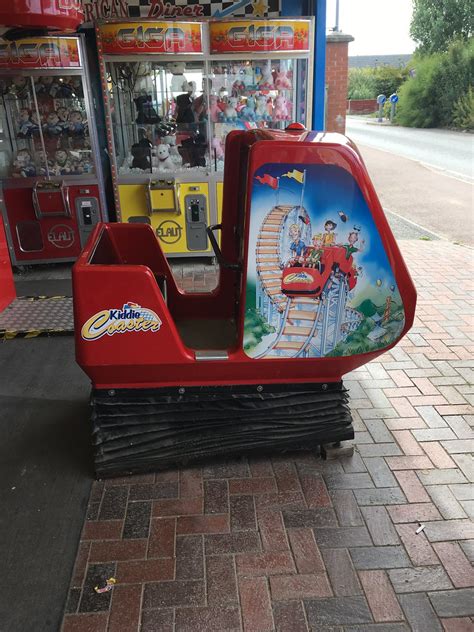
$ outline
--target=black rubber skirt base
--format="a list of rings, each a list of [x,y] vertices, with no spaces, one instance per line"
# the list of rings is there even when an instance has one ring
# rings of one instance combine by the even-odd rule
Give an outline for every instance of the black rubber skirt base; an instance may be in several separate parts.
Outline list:
[[[217,457],[234,457],[246,454],[263,454],[283,452],[291,450],[316,450],[319,445],[353,439],[354,435],[346,390],[341,382],[325,384],[203,387],[180,388],[97,390],[92,391],[94,457],[97,476],[101,478],[156,470]]]

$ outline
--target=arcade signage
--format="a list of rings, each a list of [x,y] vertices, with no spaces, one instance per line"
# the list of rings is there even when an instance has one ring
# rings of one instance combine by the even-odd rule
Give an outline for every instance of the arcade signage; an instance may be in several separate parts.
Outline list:
[[[241,0],[231,3],[219,0],[204,0],[194,3],[187,0],[83,0],[83,7],[86,24],[103,19],[147,19],[151,18],[158,19],[162,18],[173,19],[196,17],[213,17],[221,19],[232,17],[278,17],[280,13],[280,0]]]
[[[76,38],[52,37],[47,37],[41,38],[25,38],[17,41],[5,42],[0,40],[0,67],[16,68],[20,69],[25,68],[75,68],[81,66],[79,53],[78,42]]]
[[[211,52],[219,54],[223,53],[268,52],[309,52],[310,20],[274,20],[270,21],[264,20],[247,20],[245,21],[215,21],[210,23],[210,30]]]
[[[162,54],[183,53],[202,53],[202,41],[201,24],[194,22],[162,22],[154,21],[139,23],[106,23],[99,26],[100,39],[103,54],[158,53]]]

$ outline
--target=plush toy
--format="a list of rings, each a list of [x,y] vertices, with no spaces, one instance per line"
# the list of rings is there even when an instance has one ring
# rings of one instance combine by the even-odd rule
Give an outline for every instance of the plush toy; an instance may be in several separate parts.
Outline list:
[[[243,108],[240,113],[241,118],[246,121],[255,121],[256,119],[255,106],[256,108],[255,100],[252,96],[248,96],[246,104]]]
[[[132,168],[137,168],[146,171],[151,171],[151,150],[152,144],[147,138],[143,137],[139,142],[135,143],[131,146],[131,151],[133,158],[132,164]]]
[[[238,78],[232,85],[231,92],[232,96],[237,97],[239,97],[246,93],[246,86],[243,80],[244,79]]]
[[[82,81],[81,77],[76,76],[72,76],[69,81],[69,85],[72,93],[72,96],[78,98],[83,98],[83,90]]]
[[[170,147],[166,144],[162,144],[158,145],[157,149],[158,165],[158,171],[165,171],[174,170],[175,166],[172,159],[170,155]]]
[[[18,151],[15,161],[13,162],[13,166],[12,177],[32,177],[36,176],[36,168],[32,160],[31,155],[27,149],[23,149]]]
[[[181,92],[187,90],[187,81],[184,75],[185,66],[185,62],[171,62],[168,64],[168,68],[172,74],[171,85],[171,92]]]
[[[247,90],[251,87],[255,86],[255,79],[253,69],[251,64],[245,66],[244,71],[243,81],[246,88]]]
[[[21,76],[13,77],[12,82],[8,91],[21,99],[28,97],[29,87],[29,82],[27,77]]]
[[[180,147],[178,148],[183,160],[183,164],[187,165],[190,167],[206,166],[206,160],[207,144],[205,136],[199,132],[198,132],[193,135],[183,140]]]
[[[267,98],[263,95],[257,95],[256,100],[255,120],[260,121],[268,121],[272,119],[269,115],[267,107]]]
[[[49,113],[47,117],[46,122],[43,126],[44,133],[51,137],[59,136],[62,132],[63,128],[60,121],[56,111],[54,111]]]
[[[20,110],[20,117],[18,123],[18,129],[17,138],[27,138],[31,136],[35,127],[35,125],[31,119],[31,114],[29,110],[25,108]]]
[[[291,90],[292,86],[291,82],[287,75],[287,71],[281,70],[277,74],[274,84],[277,90]]]
[[[218,97],[215,95],[210,95],[209,99],[210,103],[209,112],[211,122],[215,123],[218,122],[221,110],[218,105]]]
[[[213,152],[213,157],[214,155],[217,160],[223,160],[224,158],[224,151],[223,144],[221,139],[215,136],[212,140],[211,145]]]
[[[223,113],[222,119],[226,122],[231,122],[238,118],[237,110],[238,100],[236,97],[229,97]]]
[[[273,119],[276,121],[280,121],[289,120],[290,118],[288,110],[287,100],[282,96],[278,95],[275,99],[273,111]]]
[[[274,83],[272,71],[271,66],[271,62],[268,60],[262,70],[262,77],[259,82],[259,90],[270,90],[274,89]]]
[[[54,174],[58,176],[63,175],[67,175],[71,173],[71,166],[68,155],[67,151],[60,149],[55,152],[54,157],[55,158],[52,170]]]
[[[169,151],[171,160],[177,165],[182,166],[182,158],[180,154],[176,145],[176,136],[169,135],[164,137],[163,140],[164,143],[169,146]]]
[[[134,99],[135,106],[137,111],[136,123],[141,124],[152,124],[159,123],[161,120],[153,106],[152,100],[152,96],[149,94],[142,94]]]
[[[195,122],[194,113],[192,107],[193,100],[191,96],[187,93],[185,94],[181,94],[176,97],[176,122],[179,124],[190,124]]]
[[[71,138],[71,144],[74,149],[81,149],[84,147],[84,143],[86,132],[86,124],[84,123],[82,113],[78,110],[73,110],[69,112],[68,119],[68,129],[67,127],[68,134]]]

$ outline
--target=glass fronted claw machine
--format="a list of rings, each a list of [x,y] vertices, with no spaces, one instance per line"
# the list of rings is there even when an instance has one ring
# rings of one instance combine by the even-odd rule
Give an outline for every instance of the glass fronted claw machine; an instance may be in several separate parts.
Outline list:
[[[0,40],[0,207],[3,215],[12,263],[18,265],[72,261],[76,259],[95,225],[99,222],[107,219],[100,166],[96,159],[98,147],[87,73],[84,62],[83,40],[80,36],[34,36],[15,41]]]
[[[209,22],[209,43],[210,49],[209,80],[210,90],[209,117],[212,166],[215,177],[216,195],[219,220],[222,213],[222,181],[226,136],[232,129],[284,129],[292,122],[298,122],[310,128],[311,124],[314,26],[313,18],[303,19],[236,19],[228,21],[217,20]]]
[[[163,250],[169,256],[214,256],[205,230],[213,220],[209,181],[211,167],[207,116],[208,104],[205,52],[204,24],[199,22],[152,22],[134,21],[126,22],[107,21],[98,24],[97,31],[112,169],[115,203],[118,221],[151,224]]]
[[[312,19],[236,19],[231,21],[189,22],[184,21],[120,22],[114,20],[98,22],[97,32],[117,216],[118,221],[151,224],[166,256],[215,256],[206,232],[208,225],[220,223],[222,212],[222,190],[225,138],[232,129],[283,129],[292,121],[310,124],[313,24]]]

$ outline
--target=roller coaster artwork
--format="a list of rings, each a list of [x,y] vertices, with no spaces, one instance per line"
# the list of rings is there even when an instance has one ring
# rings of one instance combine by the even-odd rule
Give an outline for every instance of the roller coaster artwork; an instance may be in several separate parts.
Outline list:
[[[370,220],[362,204],[353,206],[350,211],[352,219],[349,223],[348,212],[325,209],[315,213],[311,198],[312,190],[307,191],[310,207],[306,209],[305,186],[308,176],[317,177],[318,173],[307,168],[303,171],[293,169],[286,172],[283,165],[265,165],[265,174],[256,176],[254,187],[260,190],[255,199],[256,217],[252,227],[256,232],[254,277],[256,286],[248,285],[248,292],[255,295],[255,321],[264,332],[245,352],[254,359],[312,358],[352,354],[357,347],[362,352],[387,345],[400,332],[404,322],[404,315],[397,286],[387,273],[384,280],[374,278],[374,269],[382,270],[385,266],[385,254],[381,251],[378,237],[372,229]],[[299,204],[279,203],[279,197],[286,192],[287,199],[298,195]],[[341,241],[334,231],[338,224],[349,233]],[[286,176],[293,180],[288,186],[280,187],[280,178]],[[262,206],[273,200],[274,204],[263,215]],[[370,237],[370,248],[365,247],[364,232]],[[318,233],[314,225],[323,227]]]

